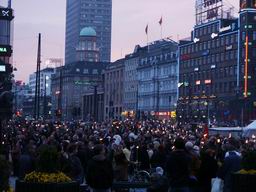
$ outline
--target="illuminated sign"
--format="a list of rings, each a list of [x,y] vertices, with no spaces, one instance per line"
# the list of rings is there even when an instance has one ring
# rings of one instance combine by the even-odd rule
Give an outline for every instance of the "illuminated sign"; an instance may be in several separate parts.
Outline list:
[[[197,82],[196,80],[196,85],[200,85],[201,83],[201,81],[199,79]]]
[[[171,118],[176,118],[177,114],[176,115],[176,111],[171,111],[171,116],[170,114]]]
[[[205,80],[205,84],[211,84],[211,80]]]
[[[211,36],[212,40],[213,39],[219,35],[215,33],[212,33]]]
[[[0,8],[0,20],[9,20],[9,21],[13,19],[14,18],[13,15],[13,10],[8,8]]]
[[[199,71],[199,68],[194,68],[194,71]]]
[[[4,65],[0,65],[0,72],[6,72],[6,66]]]
[[[230,46],[226,46],[226,50],[230,50],[234,47],[231,45]]]
[[[3,57],[7,56],[5,57],[10,57],[12,53],[12,50],[10,45],[0,45],[0,56],[5,56]]]
[[[156,112],[155,114],[158,116],[170,116],[170,112]]]
[[[198,38],[194,38],[194,43],[196,43],[200,41],[200,39]]]
[[[230,30],[231,30],[231,25],[224,27],[219,29],[219,32],[224,32]]]

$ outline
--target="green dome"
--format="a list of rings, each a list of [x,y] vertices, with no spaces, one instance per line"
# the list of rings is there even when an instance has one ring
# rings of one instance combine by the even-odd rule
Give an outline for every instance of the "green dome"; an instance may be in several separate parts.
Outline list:
[[[83,28],[80,32],[80,36],[96,36],[96,31],[91,27],[87,27]]]

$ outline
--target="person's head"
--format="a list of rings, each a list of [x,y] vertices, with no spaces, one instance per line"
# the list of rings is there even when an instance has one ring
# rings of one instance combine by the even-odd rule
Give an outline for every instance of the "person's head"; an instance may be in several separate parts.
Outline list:
[[[186,151],[187,150],[188,151],[192,151],[193,149],[193,143],[189,141],[185,144]]]
[[[77,152],[77,145],[75,144],[70,144],[68,147],[68,153],[71,154],[76,154]]]
[[[96,144],[98,145],[95,145],[93,151],[94,151],[94,155],[104,155],[105,153],[105,149],[104,145],[100,144]]]
[[[178,149],[183,150],[185,149],[185,144],[184,139],[183,139],[180,137],[179,137],[175,139],[174,144],[175,149],[176,149],[180,150]]]

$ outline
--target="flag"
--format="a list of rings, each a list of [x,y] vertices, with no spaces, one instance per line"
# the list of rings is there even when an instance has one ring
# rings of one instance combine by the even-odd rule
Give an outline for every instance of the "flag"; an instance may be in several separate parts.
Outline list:
[[[145,33],[148,34],[148,24],[145,29]]]
[[[163,20],[162,16],[159,21],[159,24],[162,25]]]

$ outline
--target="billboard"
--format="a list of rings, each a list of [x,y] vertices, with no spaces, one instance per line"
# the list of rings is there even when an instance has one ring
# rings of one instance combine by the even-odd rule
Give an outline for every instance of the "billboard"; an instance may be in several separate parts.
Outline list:
[[[221,0],[196,0],[196,24],[199,24],[206,23],[209,21],[211,21],[218,18],[221,18],[223,9],[223,1]]]
[[[12,49],[10,45],[0,45],[0,56],[3,57],[11,57],[12,53]]]
[[[13,10],[9,8],[0,8],[0,20],[7,20],[11,21],[14,17],[13,14]]]
[[[256,8],[256,0],[240,0],[240,9],[252,8]]]

